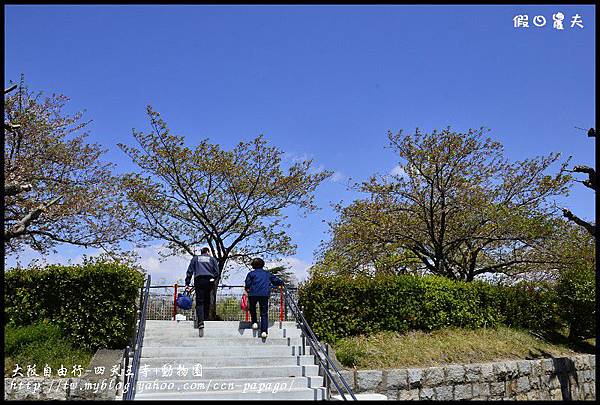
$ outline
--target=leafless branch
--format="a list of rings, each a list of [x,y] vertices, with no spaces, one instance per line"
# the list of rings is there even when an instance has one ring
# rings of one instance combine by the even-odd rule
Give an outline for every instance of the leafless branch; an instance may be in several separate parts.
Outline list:
[[[31,223],[33,221],[39,218],[41,214],[53,205],[57,203],[62,197],[56,197],[50,201],[46,203],[40,204],[38,207],[31,211],[17,223],[13,226],[11,230],[4,232],[4,241],[7,241],[13,238],[21,236],[25,234],[27,230],[27,228]]]
[[[596,227],[595,225],[583,220],[574,214],[568,209],[566,208],[562,208],[563,214],[566,218],[580,226],[584,227],[591,235],[595,237],[596,235]]]

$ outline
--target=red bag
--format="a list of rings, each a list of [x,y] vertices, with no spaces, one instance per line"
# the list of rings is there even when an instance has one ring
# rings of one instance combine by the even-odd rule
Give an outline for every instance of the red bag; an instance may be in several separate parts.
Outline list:
[[[241,309],[241,310],[246,311],[248,310],[248,298],[247,294],[243,294],[240,305]]]

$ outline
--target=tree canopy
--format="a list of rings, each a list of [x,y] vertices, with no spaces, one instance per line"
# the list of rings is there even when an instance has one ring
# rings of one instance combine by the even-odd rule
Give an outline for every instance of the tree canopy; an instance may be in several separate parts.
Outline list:
[[[133,131],[138,147],[119,144],[120,148],[136,163],[141,171],[125,175],[124,184],[131,206],[138,212],[132,219],[132,225],[148,237],[165,241],[170,252],[193,254],[193,246],[207,244],[223,270],[228,260],[244,262],[255,256],[267,257],[294,254],[295,248],[286,232],[288,226],[284,209],[295,206],[305,214],[315,209],[313,193],[319,184],[331,175],[329,171],[315,172],[311,160],[297,161],[285,169],[282,163],[282,151],[273,146],[269,146],[262,135],[248,142],[241,142],[231,150],[226,150],[204,138],[193,149],[186,146],[184,137],[172,134],[160,114],[147,107],[151,130],[147,133]]]
[[[266,269],[268,271],[281,279],[287,287],[297,287],[298,281],[293,271],[284,265],[279,265]]]
[[[30,91],[22,78],[20,83],[5,90],[4,121],[5,146],[3,163],[5,216],[4,240],[8,253],[16,253],[26,246],[41,252],[46,252],[62,242],[87,247],[101,248],[107,251],[118,251],[120,242],[133,237],[123,220],[129,215],[123,202],[124,195],[118,187],[119,181],[111,172],[113,165],[100,159],[104,151],[97,143],[86,143],[88,121],[83,121],[83,112],[72,114],[65,112],[68,99],[65,95],[52,94],[48,97],[42,97],[42,93]]]
[[[529,270],[532,264],[548,263],[548,257],[540,257],[538,250],[553,234],[557,211],[552,198],[567,194],[570,178],[565,169],[567,162],[559,163],[559,153],[511,162],[506,158],[501,144],[484,135],[486,131],[482,129],[459,133],[447,128],[440,132],[424,133],[418,129],[413,134],[387,133],[391,148],[399,158],[398,174],[373,176],[355,187],[370,196],[340,210],[340,219],[332,224],[332,241],[325,244],[321,256],[323,260],[334,257],[359,260],[374,272],[401,272],[421,270],[455,279],[471,280],[478,275],[493,273],[517,273]],[[548,174],[549,168],[555,163],[560,165],[555,174]],[[323,270],[318,264],[316,270]]]

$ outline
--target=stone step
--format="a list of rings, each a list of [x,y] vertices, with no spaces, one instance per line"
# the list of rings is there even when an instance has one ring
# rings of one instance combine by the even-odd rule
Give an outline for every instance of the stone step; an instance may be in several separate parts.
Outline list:
[[[290,366],[303,365],[310,366],[315,364],[314,356],[306,355],[302,356],[273,356],[249,357],[245,356],[241,357],[237,356],[233,357],[209,356],[194,356],[178,359],[171,357],[140,358],[140,367],[146,364],[150,367],[163,367],[164,364],[171,364],[175,369],[179,364],[191,368],[195,364],[200,364],[204,367],[257,367],[280,366]],[[132,364],[132,359],[129,363]]]
[[[178,394],[182,392],[214,392],[226,390],[229,391],[237,391],[248,390],[253,387],[263,387],[282,388],[276,390],[299,388],[318,388],[323,387],[323,377],[319,376],[307,377],[302,376],[290,377],[275,377],[263,378],[251,376],[246,378],[209,379],[204,377],[192,379],[161,379],[138,381],[136,388],[136,392],[140,394],[144,392],[170,392]]]
[[[279,378],[308,376],[313,377],[318,377],[319,368],[315,365],[305,365],[307,366],[294,365],[258,366],[260,365],[244,366],[236,366],[208,367],[203,365],[197,369],[199,376],[194,376],[194,364],[182,364],[187,370],[187,375],[178,375],[177,370],[177,364],[172,369],[172,375],[163,375],[163,367],[156,367],[140,368],[138,376],[138,381],[171,380],[187,380],[191,378],[206,379],[225,379],[262,378]]]
[[[302,342],[302,338],[279,338],[269,337],[264,339],[260,338],[251,339],[245,338],[237,338],[233,337],[223,338],[207,337],[206,335],[201,338],[197,337],[156,337],[148,338],[144,337],[143,347],[166,347],[175,345],[179,347],[189,347],[232,346],[289,346],[296,345],[301,346]]]
[[[301,346],[296,345],[288,346],[269,345],[239,346],[209,346],[187,347],[143,347],[141,353],[141,358],[166,357],[171,357],[174,359],[183,359],[191,357],[243,357],[252,356],[256,357],[267,356],[294,356],[302,353]],[[306,354],[310,353],[310,348],[306,347]]]
[[[269,391],[257,392],[260,387],[256,387],[257,389],[248,392],[238,391],[193,392],[181,392],[176,395],[169,392],[147,392],[134,395],[136,400],[160,400],[164,401],[171,400],[267,400],[325,400],[325,388],[293,388],[290,390],[283,390],[275,392]]]

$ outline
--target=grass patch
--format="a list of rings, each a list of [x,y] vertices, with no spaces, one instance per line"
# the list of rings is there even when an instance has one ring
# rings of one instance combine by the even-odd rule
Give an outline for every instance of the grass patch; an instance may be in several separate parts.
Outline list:
[[[363,336],[341,339],[334,346],[338,360],[346,367],[356,367],[360,369],[383,368],[426,367],[455,363],[470,363],[489,362],[513,359],[528,359],[578,354],[568,343],[553,344],[543,340],[526,331],[501,326],[497,328],[463,329],[457,328],[447,328],[430,332],[414,331],[404,334],[393,332],[381,332],[368,336]]]
[[[36,371],[39,376],[43,376],[43,369],[47,364],[51,369],[51,376],[58,377],[57,371],[62,365],[68,370],[66,377],[73,377],[72,371],[74,365],[81,365],[84,370],[90,363],[92,356],[92,351],[76,348],[57,326],[45,323],[20,327],[8,325],[5,326],[5,350],[4,373],[5,377],[11,377],[18,363],[21,372],[26,378],[28,365],[35,366]]]

